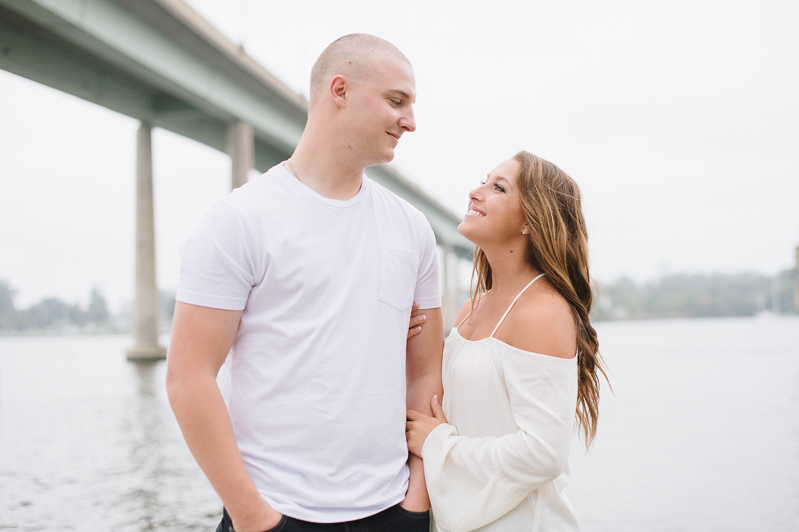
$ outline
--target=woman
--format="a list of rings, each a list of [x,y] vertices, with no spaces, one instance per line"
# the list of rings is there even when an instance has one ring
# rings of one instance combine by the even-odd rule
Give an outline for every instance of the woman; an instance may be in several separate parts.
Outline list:
[[[588,447],[596,432],[599,392],[598,371],[604,374],[595,331],[588,319],[592,298],[588,266],[587,234],[581,208],[580,192],[575,182],[555,165],[525,151],[496,167],[481,186],[471,192],[469,208],[458,231],[476,245],[473,278],[477,284],[471,299],[463,306],[445,343],[442,370],[444,390],[443,406],[433,397],[433,417],[409,410],[407,432],[409,451],[424,459],[425,476],[438,532],[485,531],[578,531],[579,523],[563,491],[568,482],[568,456],[575,423],[580,427]]]

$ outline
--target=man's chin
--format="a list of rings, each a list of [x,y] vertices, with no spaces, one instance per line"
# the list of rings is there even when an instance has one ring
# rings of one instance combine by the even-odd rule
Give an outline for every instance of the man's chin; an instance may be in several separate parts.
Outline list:
[[[395,154],[395,148],[393,147],[387,147],[380,155],[383,160],[383,163],[391,162],[394,158]]]
[[[380,166],[378,165],[390,163],[394,158],[394,149],[390,149],[375,157],[371,163],[366,167]]]

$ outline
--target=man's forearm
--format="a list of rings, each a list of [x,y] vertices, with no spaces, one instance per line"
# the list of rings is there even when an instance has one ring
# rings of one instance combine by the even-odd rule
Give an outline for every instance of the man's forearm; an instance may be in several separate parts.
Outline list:
[[[229,414],[216,381],[216,376],[229,351],[238,328],[242,312],[204,307],[177,302],[174,315],[172,335],[167,362],[167,390],[170,402],[187,444],[198,463],[221,498],[238,532],[259,532],[277,524],[281,516],[261,498],[245,465],[237,445]]]
[[[181,378],[173,378],[167,382],[170,402],[189,448],[203,471],[219,495],[238,528],[245,530],[249,528],[249,523],[263,522],[270,509],[258,492],[238,449],[229,415],[220,391],[214,378],[209,375],[194,375]]]
[[[427,317],[422,332],[408,340],[406,373],[407,391],[407,408],[432,416],[431,401],[434,395],[438,395],[440,401],[443,396],[443,390],[441,376],[441,360],[443,345],[443,327],[440,309],[431,309],[425,313]],[[423,511],[429,508],[429,498],[427,493],[422,460],[414,455],[410,455],[409,462],[410,474],[409,487],[403,507],[413,511]]]
[[[408,389],[408,409],[419,411],[428,415],[432,415],[430,404],[432,397],[437,394],[440,400],[442,396],[442,389],[440,371],[432,371],[431,373],[410,383]],[[409,458],[410,478],[406,500],[403,506],[410,510],[419,511],[429,508],[429,498],[427,493],[422,460],[418,457],[411,454]]]
[[[431,370],[428,374],[420,376],[412,381],[408,383],[407,394],[407,408],[410,410],[415,410],[427,415],[432,415],[431,402],[434,395],[438,396],[441,401],[443,393],[440,368],[437,370]]]
[[[424,511],[430,508],[429,496],[427,492],[424,475],[423,462],[420,458],[410,453],[408,463],[410,471],[409,485],[406,497],[401,506],[410,511],[415,511],[419,512]]]

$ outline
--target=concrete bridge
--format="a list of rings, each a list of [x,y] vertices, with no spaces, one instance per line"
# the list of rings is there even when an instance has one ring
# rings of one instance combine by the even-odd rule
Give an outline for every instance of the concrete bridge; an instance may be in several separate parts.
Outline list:
[[[166,129],[230,154],[232,163],[232,188],[245,184],[249,169],[264,171],[290,156],[303,131],[307,114],[307,102],[234,44],[181,0],[0,0],[0,68],[142,121],[137,138],[135,345],[127,352],[130,359],[161,358],[166,352],[158,343],[159,299],[155,271],[151,131],[154,126]],[[473,246],[457,233],[459,219],[389,166],[380,166],[366,170],[370,177],[415,205],[428,217],[443,252],[444,285],[443,290],[445,324],[451,322],[457,309],[458,291],[453,262],[470,254]]]

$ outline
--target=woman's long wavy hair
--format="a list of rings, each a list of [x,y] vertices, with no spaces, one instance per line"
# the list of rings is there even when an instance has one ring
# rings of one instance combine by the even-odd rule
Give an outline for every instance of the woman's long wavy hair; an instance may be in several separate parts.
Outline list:
[[[514,156],[520,162],[519,183],[521,200],[529,232],[527,259],[532,267],[546,274],[547,279],[570,305],[577,329],[578,364],[578,395],[576,418],[587,447],[591,445],[597,430],[599,394],[599,372],[607,379],[604,362],[599,352],[597,335],[589,320],[593,300],[588,261],[587,230],[581,207],[581,196],[578,184],[555,165],[524,150]],[[472,280],[472,312],[483,295],[492,288],[492,270],[482,249],[476,246]]]

